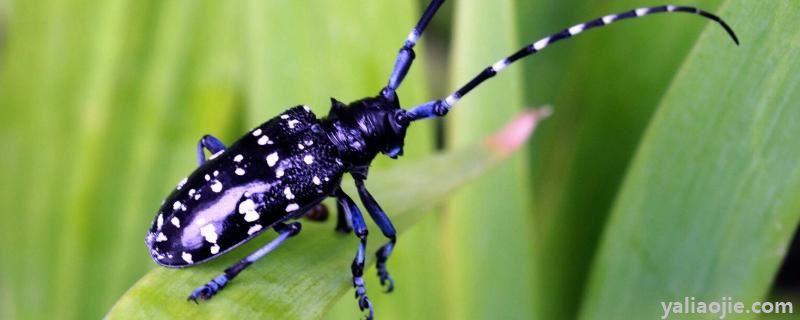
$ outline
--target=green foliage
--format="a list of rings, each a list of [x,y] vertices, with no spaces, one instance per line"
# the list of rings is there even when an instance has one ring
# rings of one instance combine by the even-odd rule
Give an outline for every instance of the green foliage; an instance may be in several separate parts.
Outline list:
[[[800,219],[800,151],[795,140],[800,134],[800,92],[794,89],[800,85],[800,36],[793,31],[800,28],[800,14],[797,3],[775,1],[759,3],[737,2],[725,4],[720,13],[736,23],[743,39],[749,39],[742,47],[734,49],[715,29],[706,30],[690,53],[661,102],[636,154],[612,211],[592,274],[581,316],[587,319],[607,319],[623,317],[644,318],[657,313],[661,307],[652,301],[676,301],[691,295],[700,300],[718,300],[725,295],[749,302],[763,299]],[[770,20],[767,27],[759,20]]]
[[[398,282],[396,293],[382,294],[373,270],[367,270],[368,289],[381,319],[449,318],[566,319],[654,318],[661,316],[659,302],[689,296],[712,300],[726,295],[745,302],[764,298],[800,219],[800,154],[792,138],[800,135],[800,97],[796,89],[800,81],[800,5],[797,1],[681,0],[674,4],[698,5],[725,18],[739,34],[743,45],[735,47],[719,27],[688,15],[659,15],[581,34],[508,69],[461,101],[447,118],[448,154],[431,157],[432,131],[428,123],[415,124],[407,141],[406,155],[400,162],[379,161],[368,183],[403,233],[389,267]],[[194,165],[194,145],[201,134],[212,133],[227,142],[285,108],[305,102],[320,116],[326,113],[329,95],[347,102],[377,92],[385,82],[398,47],[419,14],[418,1],[262,1],[0,0],[0,171],[0,253],[0,319],[68,319],[179,316],[355,319],[358,315],[348,282],[355,239],[331,233],[332,225],[305,224],[303,233],[235,281],[224,293],[199,307],[182,301],[188,292],[267,239],[207,265],[178,271],[155,267],[149,258],[142,239],[161,197]],[[458,86],[482,68],[527,43],[572,24],[612,12],[661,3],[655,0],[587,1],[460,1],[449,1],[440,11],[452,19],[449,53],[426,49],[433,39],[423,36],[414,67],[399,93],[405,106],[424,102]],[[552,103],[556,112],[542,127],[529,149],[449,197],[445,195],[498,160],[475,143],[523,108]],[[370,250],[384,241],[373,227]],[[444,76],[433,76],[424,70],[448,70]],[[432,26],[447,27],[440,15]]]

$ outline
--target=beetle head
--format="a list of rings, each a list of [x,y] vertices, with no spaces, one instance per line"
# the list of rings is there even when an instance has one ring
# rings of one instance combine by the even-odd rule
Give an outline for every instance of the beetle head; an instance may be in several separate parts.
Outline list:
[[[393,94],[389,96],[380,95],[355,101],[347,105],[335,99],[331,99],[332,105],[328,118],[334,125],[336,133],[334,135],[347,157],[356,164],[364,164],[372,159],[379,152],[392,158],[396,158],[402,155],[406,130],[409,123],[406,116],[406,111],[400,108],[397,96]]]

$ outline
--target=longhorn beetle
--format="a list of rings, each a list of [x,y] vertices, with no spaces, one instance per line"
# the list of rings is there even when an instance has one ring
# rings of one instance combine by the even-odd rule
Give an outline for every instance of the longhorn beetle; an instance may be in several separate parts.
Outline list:
[[[401,107],[396,91],[409,70],[415,55],[413,48],[444,0],[432,0],[400,49],[387,84],[377,95],[345,104],[331,98],[332,105],[327,117],[318,119],[307,106],[297,106],[255,128],[228,147],[211,135],[204,135],[197,144],[198,168],[179,183],[162,205],[146,237],[152,258],[158,265],[177,268],[193,266],[218,257],[270,228],[278,232],[278,237],[227,269],[223,273],[191,293],[188,300],[210,299],[238,274],[301,230],[300,222],[290,222],[312,209],[327,197],[335,197],[338,203],[338,219],[336,230],[347,233],[353,231],[360,241],[351,268],[358,306],[372,318],[373,308],[365,289],[363,275],[368,228],[357,204],[340,187],[342,177],[346,172],[352,174],[362,203],[383,234],[390,240],[377,251],[377,271],[381,284],[391,293],[395,284],[386,267],[386,263],[396,243],[396,231],[387,215],[366,188],[365,182],[371,162],[380,152],[394,159],[402,155],[406,130],[413,121],[446,115],[453,105],[473,89],[517,60],[535,54],[553,43],[573,36],[592,28],[604,26],[625,19],[660,13],[681,12],[695,14],[719,23],[738,46],[738,40],[734,32],[723,20],[711,13],[692,7],[668,5],[636,9],[606,16],[573,26],[537,41],[486,68],[467,83],[445,98],[430,101],[406,110]],[[205,149],[211,154],[207,159]]]

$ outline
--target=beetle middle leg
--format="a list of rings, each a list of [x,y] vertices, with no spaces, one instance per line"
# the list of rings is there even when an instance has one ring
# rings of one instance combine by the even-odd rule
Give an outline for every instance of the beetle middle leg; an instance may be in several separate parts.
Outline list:
[[[226,148],[224,144],[218,139],[211,135],[204,135],[198,142],[197,147],[198,165],[203,165],[206,160],[204,149],[210,150],[212,157],[220,152],[224,151]]]
[[[371,217],[389,240],[390,241],[376,251],[377,262],[376,264],[381,285],[386,287],[386,292],[392,292],[394,287],[394,281],[390,275],[386,267],[386,262],[391,254],[396,242],[396,231],[387,215],[368,191],[365,186],[364,179],[356,178],[355,182],[361,199]]]
[[[350,218],[342,205],[342,201],[337,201],[337,221],[335,231],[345,234],[349,234],[353,230],[351,226]]]
[[[355,257],[351,266],[351,270],[353,278],[353,285],[355,289],[355,295],[358,300],[360,310],[368,309],[368,315],[367,319],[373,319],[373,307],[366,293],[363,277],[363,272],[365,264],[365,252],[366,248],[368,231],[366,225],[358,207],[352,199],[339,188],[336,193],[337,200],[346,212],[345,214],[351,217],[352,225],[355,234],[360,240],[359,246]]]
[[[220,275],[210,281],[206,284],[194,290],[187,300],[191,300],[197,303],[197,299],[208,300],[225,287],[227,283],[237,276],[242,271],[281,245],[287,239],[299,233],[301,229],[301,225],[298,221],[290,224],[279,223],[273,227],[275,231],[279,233],[278,237],[274,239],[270,242],[252,253],[232,266],[228,268]]]

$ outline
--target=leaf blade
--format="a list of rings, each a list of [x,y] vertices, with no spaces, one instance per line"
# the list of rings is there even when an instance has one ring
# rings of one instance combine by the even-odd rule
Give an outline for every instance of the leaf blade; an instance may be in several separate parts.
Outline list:
[[[800,83],[800,64],[793,60],[800,52],[800,37],[792,31],[798,29],[798,5],[789,1],[759,3],[727,1],[720,13],[733,23],[743,42],[742,46],[735,48],[712,27],[706,29],[665,96],[641,144],[614,208],[589,285],[581,315],[585,319],[601,319],[619,317],[652,317],[661,311],[658,301],[681,301],[684,296],[696,297],[698,301],[719,301],[724,295],[746,303],[763,298],[786,250],[792,233],[800,221],[800,202],[795,195],[800,191],[800,153],[793,140],[800,132],[800,96],[794,88]]]

